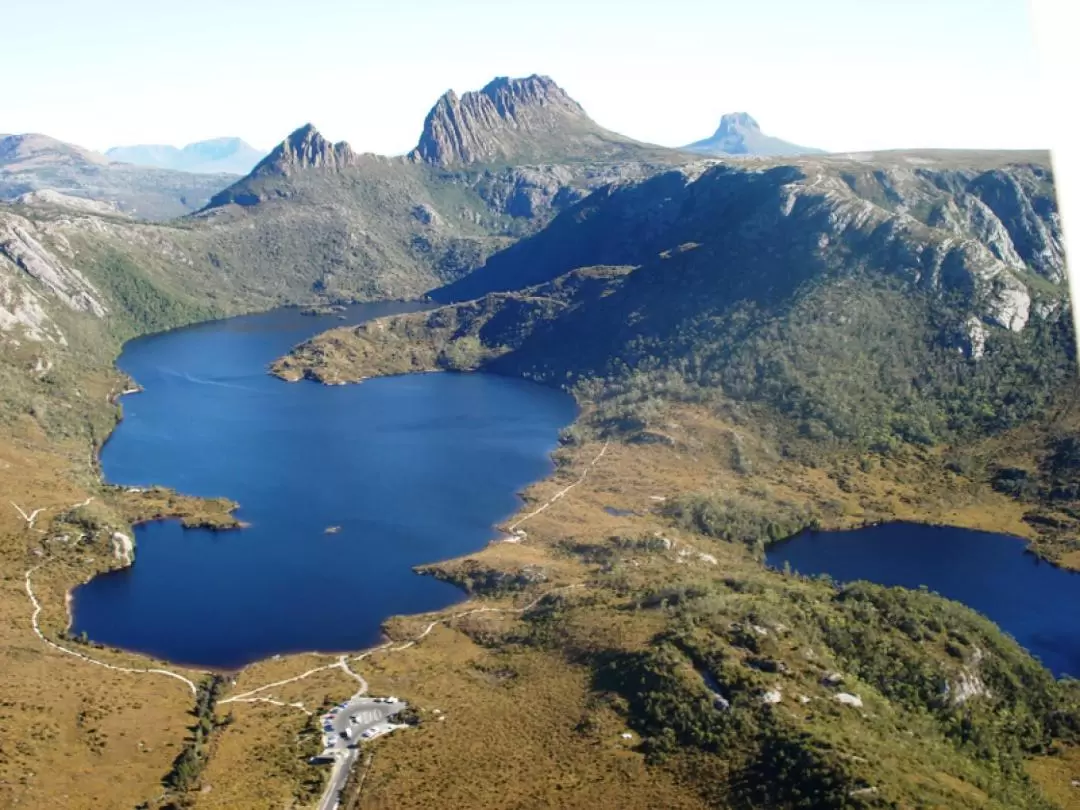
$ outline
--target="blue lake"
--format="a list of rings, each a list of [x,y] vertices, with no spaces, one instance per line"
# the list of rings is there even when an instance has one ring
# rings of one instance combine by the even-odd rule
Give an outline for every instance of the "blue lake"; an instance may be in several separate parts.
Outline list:
[[[787,562],[794,571],[806,575],[827,574],[838,581],[868,580],[885,586],[922,587],[968,605],[994,621],[1057,675],[1080,677],[1080,574],[1060,569],[1025,552],[1025,542],[1015,537],[971,530],[906,523],[891,523],[850,531],[806,532],[767,550],[767,563],[780,569]]]
[[[478,374],[425,374],[372,380],[346,387],[283,382],[267,375],[267,365],[299,341],[343,322],[335,317],[305,317],[296,310],[280,310],[190,327],[128,342],[117,364],[145,389],[123,399],[125,418],[105,446],[101,460],[107,481],[123,485],[161,484],[195,496],[226,496],[242,504],[237,517],[252,524],[249,529],[221,533],[183,529],[175,522],[147,524],[136,530],[136,565],[98,577],[74,591],[73,630],[105,644],[143,652],[178,663],[230,669],[280,652],[353,650],[376,642],[387,616],[439,609],[463,598],[456,587],[413,573],[411,567],[478,550],[496,536],[493,525],[518,509],[520,488],[549,474],[558,431],[574,419],[576,408],[569,395],[518,380]],[[351,307],[344,315],[348,324],[419,306],[379,304]]]

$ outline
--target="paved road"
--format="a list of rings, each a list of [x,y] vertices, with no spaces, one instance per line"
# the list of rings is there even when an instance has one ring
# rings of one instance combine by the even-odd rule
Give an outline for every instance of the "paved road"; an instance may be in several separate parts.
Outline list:
[[[333,769],[326,789],[317,810],[334,810],[338,805],[339,795],[358,756],[360,745],[363,741],[376,738],[397,728],[390,719],[405,708],[407,704],[403,702],[369,697],[357,697],[336,707],[320,718],[323,732],[324,751],[319,757],[325,761],[333,761]],[[344,736],[347,729],[351,737]]]

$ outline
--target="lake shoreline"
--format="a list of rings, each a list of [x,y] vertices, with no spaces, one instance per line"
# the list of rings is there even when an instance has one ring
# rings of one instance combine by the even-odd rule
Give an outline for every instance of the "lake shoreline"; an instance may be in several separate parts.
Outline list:
[[[894,518],[881,519],[877,518],[860,521],[846,520],[842,517],[835,522],[831,521],[823,523],[821,531],[828,531],[836,529],[847,531],[856,531],[861,528],[866,528],[896,522],[909,522],[916,524],[935,527],[952,528],[972,528],[963,522],[946,522],[930,518],[925,520],[921,520],[911,515],[899,515]],[[453,563],[461,559],[461,554],[433,561],[421,563],[420,567],[426,569],[423,574],[428,574],[431,569],[437,569],[445,565]],[[1032,546],[1032,539],[1016,535],[1016,539],[1025,540],[1025,552],[1030,553],[1055,565],[1055,562],[1040,555]],[[515,538],[511,535],[506,535],[504,531],[502,536],[497,536],[488,542],[487,546],[513,542]],[[501,527],[511,518],[521,513],[522,507],[508,517],[494,522],[490,527],[498,534]],[[546,477],[526,485],[530,488],[545,484],[560,472],[557,467]],[[331,382],[316,380],[309,380],[313,382],[322,382],[327,385],[340,385],[355,382],[365,381],[369,379],[378,379],[382,374],[374,377],[355,380],[343,380],[339,382]],[[282,653],[281,655],[313,655],[328,656],[334,654],[315,650],[310,651]],[[425,369],[399,374],[385,376],[402,376],[406,377],[421,374],[425,372],[446,371],[446,369]],[[790,542],[798,537],[799,532],[789,537],[769,544],[770,550],[782,544]],[[583,416],[585,412],[579,404],[577,415],[571,425],[579,425],[584,421]],[[384,623],[403,617],[422,614],[406,614],[389,615]],[[102,445],[102,450],[108,441],[112,439],[116,431],[115,427]],[[269,660],[266,658],[260,658],[245,664],[245,668],[261,661]],[[272,376],[281,377],[272,367],[266,371]],[[460,586],[455,584],[455,588],[459,590],[464,597],[469,596]],[[166,516],[160,519],[168,521],[182,518],[171,516]],[[133,526],[142,525],[150,521],[139,521],[131,523]],[[75,585],[69,591],[68,601],[70,602],[71,594],[79,585]],[[364,323],[370,324],[376,322],[378,318]],[[102,477],[102,485],[107,485]],[[480,547],[475,553],[483,551]],[[317,318],[308,318],[314,322]],[[70,609],[69,612],[69,628],[70,626]],[[100,459],[100,449],[97,457]],[[166,659],[154,659],[158,660],[168,660]],[[517,379],[512,377],[508,379]]]
[[[1010,635],[1058,678],[1080,675],[1080,639],[1070,618],[1080,614],[1080,573],[1050,565],[1015,542],[1023,539],[1006,534],[947,526],[934,526],[908,521],[895,521],[850,531],[805,531],[768,549],[766,563],[771,569],[809,577],[826,575],[841,588],[863,580],[887,587],[901,587],[910,591],[926,589],[939,596],[964,604]]]
[[[145,537],[142,531],[158,523],[164,526],[175,525],[174,520],[185,528],[204,526],[213,530],[240,529],[244,523],[256,525],[251,531],[261,527],[260,533],[264,535],[268,527],[273,528],[275,521],[265,517],[261,517],[257,503],[254,510],[241,489],[231,488],[218,491],[229,492],[233,497],[229,500],[228,507],[229,512],[244,504],[245,518],[243,522],[232,516],[225,522],[217,518],[209,521],[203,516],[208,509],[215,509],[215,499],[199,498],[175,495],[175,490],[160,489],[159,493],[169,493],[175,497],[178,503],[183,499],[183,508],[160,509],[151,514],[146,514],[147,507],[142,508],[143,514],[136,514],[134,510],[129,510],[127,514],[131,527],[137,527],[140,537],[143,541],[138,544],[140,558],[145,558]],[[503,507],[499,510],[501,514],[491,516],[484,524],[483,537],[476,542],[460,551],[449,549],[450,553],[438,553],[425,557],[421,557],[405,569],[406,575],[415,580],[425,581],[431,579],[412,573],[413,565],[430,565],[454,558],[462,553],[477,553],[493,542],[498,542],[502,539],[498,534],[498,525],[520,509],[519,491],[536,483],[549,473],[553,466],[551,454],[557,446],[555,430],[543,441],[548,444],[545,452],[530,464],[540,463],[545,471],[538,477],[530,476],[514,485],[510,491],[500,495],[501,485],[492,493],[498,498],[512,498],[516,502],[508,508]],[[195,388],[174,375],[167,379],[169,388],[164,389],[133,364],[130,355],[127,362],[117,359],[117,369],[139,385],[142,390],[140,397],[151,397],[147,400],[141,400],[140,413],[141,422],[145,422],[146,414],[156,412],[155,396],[160,403],[162,395],[174,396],[173,392],[181,385],[189,385],[196,396],[211,394],[215,396],[227,396],[227,392],[219,388],[200,390],[196,387],[206,381],[214,382],[215,373],[191,372],[190,382]],[[146,647],[134,641],[126,644],[115,636],[97,634],[89,627],[83,613],[83,602],[85,591],[79,590],[86,582],[74,583],[68,590],[67,629],[72,630],[86,629],[90,631],[90,637],[107,646],[116,646],[126,650],[144,650],[139,654],[161,661],[198,662],[197,666],[207,666],[214,663],[209,660],[204,662],[183,653],[172,655],[149,651]],[[97,453],[99,476],[99,486],[112,489],[114,493],[121,494],[120,490],[129,489],[135,491],[147,489],[143,487],[128,487],[127,482],[132,480],[132,475],[122,473],[119,477],[114,473],[106,474],[110,461],[108,453],[115,450],[122,426],[128,421],[123,414]],[[519,381],[506,378],[487,377],[474,382],[475,378],[469,377],[467,382],[462,378],[458,378],[458,382],[450,382],[450,390],[468,390],[478,385],[510,392],[521,391],[516,396],[535,396],[526,392],[534,389]],[[367,649],[367,644],[354,645],[346,643],[311,646],[300,650],[286,648],[279,653],[268,653],[252,658],[240,666],[246,667],[275,655],[293,655],[311,653],[325,655],[331,654],[322,650],[335,650],[341,652],[348,652]],[[340,533],[326,534],[325,525],[340,525],[344,522],[337,517],[333,511],[328,511],[325,518],[319,517],[319,533],[329,540],[340,537],[356,536],[356,529],[347,526]],[[416,615],[430,613],[433,606],[430,602],[431,597],[427,597],[427,604],[421,602],[412,610],[394,609],[393,600],[381,619],[380,624],[402,615]],[[439,600],[449,607],[468,597],[463,589],[436,581],[437,589],[424,585],[431,593],[444,593],[442,589],[449,588],[454,595],[448,602],[446,595]],[[235,339],[238,334],[243,341],[244,335],[251,334],[251,328],[259,329],[259,320],[246,322],[240,321],[237,326],[229,325],[223,332]],[[279,310],[273,310],[260,316],[248,316],[258,319],[263,318],[273,322],[273,319],[289,321],[290,315]],[[260,363],[256,369],[249,365],[244,373],[257,374],[258,378],[276,381],[267,372],[266,366]],[[308,316],[300,316],[305,322],[302,327],[310,332],[317,332],[320,327],[319,318]],[[284,338],[290,341],[285,348],[303,339],[303,335],[290,339],[287,332],[274,331],[269,333],[273,340],[280,341]],[[144,358],[136,362],[146,362],[146,358],[151,358],[156,348],[151,349],[143,339],[138,345],[142,351],[134,356]],[[188,333],[198,339],[201,332],[204,336],[216,332],[203,324],[188,328]],[[563,402],[562,395],[556,394],[554,399],[548,394],[543,394],[537,402]],[[149,470],[147,475],[136,474],[134,481],[161,480]],[[246,389],[256,382],[223,383],[229,388]],[[564,398],[567,404],[558,407],[573,409],[567,413],[567,420],[572,420],[575,409],[568,398]],[[235,669],[234,665],[223,662],[212,666],[229,672]],[[385,638],[385,631],[379,630],[379,635],[372,635],[371,643],[377,643],[380,638]],[[419,375],[403,381],[407,388],[414,385]],[[152,457],[155,453],[153,445],[147,445],[143,450]],[[514,442],[534,441],[527,433]],[[272,394],[275,409],[280,407],[278,395]],[[193,538],[197,543],[204,544],[203,536],[196,534]],[[144,565],[136,568],[141,576],[145,573],[145,559]],[[176,427],[182,434],[185,429],[183,423],[179,423]],[[195,413],[188,408],[189,418],[197,418]],[[164,483],[175,483],[179,478],[174,475],[172,480]],[[341,482],[341,486],[348,490],[348,482]],[[192,663],[181,663],[180,666],[192,666]],[[232,479],[239,481],[243,479],[242,475]],[[342,548],[355,547],[354,542]],[[424,302],[413,302],[418,306],[422,306]],[[386,307],[381,307],[378,311],[386,312]],[[131,389],[131,385],[124,385],[125,390]],[[265,388],[264,384],[259,383],[255,386]],[[291,308],[290,312],[298,312],[297,308]],[[567,424],[560,417],[560,425]],[[446,375],[430,375],[434,377],[443,377]],[[125,344],[126,349],[130,350],[130,344]],[[505,380],[505,382],[495,382],[495,380]],[[236,394],[242,398],[246,394]],[[520,415],[515,415],[514,419],[519,419]],[[112,587],[125,587],[120,584]],[[324,446],[316,443],[314,447]],[[185,470],[183,466],[175,469]],[[173,330],[180,333],[185,330]],[[278,356],[276,352],[270,358]],[[241,458],[233,455],[232,459]],[[91,582],[96,578],[92,575]],[[200,425],[200,431],[205,429]],[[236,463],[233,459],[230,464]],[[410,589],[414,586],[406,586]]]

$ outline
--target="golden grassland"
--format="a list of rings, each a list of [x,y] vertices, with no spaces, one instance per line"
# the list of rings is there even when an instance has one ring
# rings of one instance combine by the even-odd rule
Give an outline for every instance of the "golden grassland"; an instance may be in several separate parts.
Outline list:
[[[93,575],[118,566],[109,537],[88,530],[84,537],[74,536],[64,521],[78,504],[91,504],[117,528],[129,532],[128,523],[174,516],[193,525],[236,526],[230,501],[195,499],[160,490],[136,493],[100,485],[93,456],[81,440],[59,441],[44,434],[35,420],[20,416],[0,429],[0,563],[3,573],[0,610],[0,807],[129,808],[162,795],[161,781],[182,748],[192,717],[193,696],[184,682],[160,675],[113,671],[48,647],[34,634],[24,574],[33,567],[32,586],[42,609],[38,619],[42,632],[69,649],[115,666],[142,669],[163,665],[139,655],[59,639],[69,622],[67,599],[71,589]],[[104,402],[112,388],[109,379],[91,374],[84,380],[86,395]],[[196,681],[201,674],[169,666]],[[32,527],[15,506],[28,515],[35,513]]]
[[[1057,756],[1040,757],[1029,761],[1028,770],[1033,779],[1037,781],[1048,796],[1064,810],[1080,810],[1080,766],[1080,748],[1065,749]]]
[[[456,630],[435,631],[418,650],[379,658],[370,666],[375,690],[407,695],[423,710],[421,726],[381,742],[358,805],[365,808],[494,807],[559,807],[696,808],[708,805],[677,787],[670,773],[649,769],[630,742],[619,737],[627,728],[611,708],[592,705],[587,673],[549,654],[527,652],[502,653],[476,645]],[[589,717],[588,731],[578,730]]]
[[[381,651],[350,665],[370,681],[373,694],[397,694],[420,710],[421,725],[377,742],[357,808],[547,806],[710,807],[698,783],[718,775],[690,756],[661,767],[647,764],[627,732],[618,703],[596,699],[585,669],[557,652],[504,643],[526,625],[517,613],[490,611],[447,621],[409,649]],[[34,553],[48,539],[51,519],[92,495],[130,521],[185,515],[199,524],[230,525],[233,503],[185,498],[161,489],[136,494],[96,486],[78,447],[56,449],[27,422],[0,443],[0,480],[5,497],[26,510],[44,508],[32,530],[14,509],[0,503],[0,545],[5,573],[0,598],[4,733],[0,745],[0,805],[16,807],[130,807],[162,796],[161,782],[187,738],[193,699],[184,684],[167,677],[109,671],[49,649],[32,633],[22,573],[48,558],[33,578],[47,635],[67,627],[66,593],[89,575],[114,564],[99,547]],[[543,581],[517,593],[463,604],[446,612],[448,616],[477,607],[518,608],[551,588],[590,581],[594,573],[569,547],[617,535],[663,535],[717,557],[716,569],[690,558],[641,555],[628,574],[642,584],[681,580],[694,565],[712,575],[753,573],[761,568],[743,549],[674,530],[658,510],[664,499],[686,492],[728,492],[764,507],[781,501],[810,507],[827,529],[893,519],[928,521],[1036,537],[1019,502],[948,470],[936,450],[913,450],[861,466],[844,457],[812,467],[774,456],[765,442],[703,407],[680,407],[667,414],[662,444],[613,443],[587,477],[554,505],[522,524],[523,543],[500,542],[464,558],[430,566],[452,580],[477,567],[514,574],[526,568],[542,572]],[[301,807],[325,773],[304,761],[302,734],[308,716],[295,708],[259,703],[228,703],[217,708],[235,721],[213,733],[209,758],[197,790],[183,799],[196,808]],[[604,605],[574,613],[567,625],[575,646],[642,650],[663,626],[660,615],[628,614]],[[337,667],[258,694],[315,711],[327,700],[341,700],[355,692],[358,683]],[[556,474],[528,488],[519,519],[575,481],[599,452],[598,442],[560,449]],[[979,806],[977,788],[954,775],[912,768],[901,759],[894,766],[899,778],[952,807]],[[336,656],[306,654],[263,661],[243,669],[229,693],[234,695],[335,662]],[[1049,796],[1072,797],[1077,753],[1032,761],[1030,770]],[[400,617],[387,623],[388,637],[402,643],[418,635],[434,617]],[[121,666],[150,667],[143,656],[68,644],[74,649]],[[753,461],[753,475],[739,473],[728,461],[735,436]],[[866,730],[840,725],[841,733],[857,738]],[[605,506],[633,513],[612,515]]]
[[[233,723],[215,732],[207,767],[203,773],[199,790],[191,799],[197,808],[243,809],[296,807],[298,795],[305,780],[317,780],[316,796],[321,793],[324,776],[322,770],[307,764],[300,737],[308,718],[301,712],[261,703],[249,704],[228,704],[220,708],[219,713],[230,712],[235,719]]]
[[[962,451],[975,469],[975,476],[985,481],[987,468],[993,465],[1023,470],[1039,481],[1055,440],[1080,436],[1080,386],[1073,384],[1058,399],[1042,419],[1024,424],[1002,434],[987,437]],[[1063,567],[1080,571],[1080,543],[1076,539],[1080,532],[1080,521],[1076,517],[1078,503],[1069,499],[1042,498],[1025,500],[1025,514],[1039,518],[1035,523],[1025,522],[1024,527],[1014,532],[1032,540],[1034,550]]]
[[[0,807],[74,808],[131,807],[160,793],[159,782],[182,746],[193,698],[185,685],[168,678],[115,672],[86,663],[47,647],[32,633],[30,604],[24,590],[24,570],[43,561],[34,553],[45,536],[34,529],[47,528],[52,515],[89,496],[89,492],[71,480],[70,467],[80,454],[72,448],[65,454],[45,450],[45,439],[24,422],[0,442],[0,557],[4,569],[0,602]],[[66,627],[65,594],[94,568],[92,562],[81,567],[71,564],[64,579],[42,570],[40,598],[53,627]],[[24,510],[43,509],[31,530],[10,502],[18,503]]]

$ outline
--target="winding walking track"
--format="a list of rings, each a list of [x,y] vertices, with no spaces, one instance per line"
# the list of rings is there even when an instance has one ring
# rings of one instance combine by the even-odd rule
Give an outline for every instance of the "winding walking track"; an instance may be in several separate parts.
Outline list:
[[[551,589],[521,608],[480,607],[438,618],[428,623],[422,631],[412,639],[395,646],[393,642],[386,642],[354,656],[340,655],[333,663],[311,669],[299,675],[264,685],[240,694],[219,700],[219,705],[231,703],[265,703],[299,710],[310,716],[312,712],[300,702],[289,703],[258,694],[268,690],[305,679],[317,673],[339,668],[347,675],[357,680],[359,687],[352,699],[365,695],[368,689],[368,681],[348,666],[350,661],[358,662],[378,652],[396,652],[410,648],[430,634],[437,625],[480,613],[524,614],[552,594],[584,586],[578,583]],[[25,574],[25,588],[33,609],[31,620],[33,631],[43,643],[56,650],[95,665],[118,672],[167,676],[183,683],[189,688],[193,696],[197,696],[197,686],[195,682],[181,674],[166,669],[122,667],[104,662],[51,641],[40,630],[38,618],[42,608],[32,589],[31,576],[46,563],[42,562],[28,569]],[[522,524],[545,511],[585,480],[588,474],[606,453],[609,444],[606,440],[599,453],[585,467],[578,479],[557,492],[539,507],[508,526],[511,533],[520,536],[517,530]],[[29,513],[12,503],[31,529],[42,508]],[[319,806],[334,806],[324,794]]]

